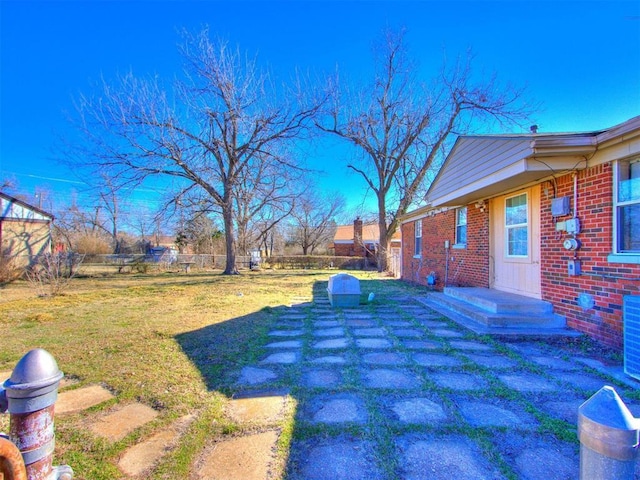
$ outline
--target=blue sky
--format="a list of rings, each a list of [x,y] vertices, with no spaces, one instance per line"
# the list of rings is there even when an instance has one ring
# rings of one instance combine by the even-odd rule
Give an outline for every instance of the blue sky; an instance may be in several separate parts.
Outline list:
[[[66,111],[71,111],[73,98],[81,92],[90,93],[95,82],[130,70],[139,75],[157,74],[170,80],[182,67],[176,47],[180,40],[178,30],[184,28],[195,32],[208,23],[211,32],[252,53],[257,53],[260,63],[268,64],[277,75],[287,79],[295,67],[320,74],[334,70],[338,64],[342,77],[364,81],[372,67],[372,44],[384,27],[407,27],[409,51],[419,64],[425,80],[434,77],[446,51],[447,56],[463,55],[470,47],[476,54],[474,69],[479,72],[496,72],[502,81],[527,87],[528,97],[543,106],[531,121],[538,124],[541,132],[599,130],[640,115],[640,2],[634,1],[416,1],[200,1],[194,2],[156,1],[49,1],[45,2],[0,0],[1,53],[0,88],[0,178],[16,179],[20,192],[33,195],[38,187],[54,192],[59,201],[68,201],[80,187],[71,173],[52,161],[56,135],[67,135]],[[347,172],[344,155],[332,139],[326,150],[332,152],[330,173],[318,180],[321,187],[342,190],[353,209],[362,202],[365,183]]]

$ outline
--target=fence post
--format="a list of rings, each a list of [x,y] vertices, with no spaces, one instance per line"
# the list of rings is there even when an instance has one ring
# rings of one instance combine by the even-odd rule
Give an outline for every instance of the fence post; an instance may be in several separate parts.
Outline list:
[[[55,444],[54,421],[54,406],[57,399],[58,387],[63,374],[58,368],[56,361],[48,352],[42,349],[34,349],[25,354],[15,367],[10,378],[3,383],[10,417],[10,425],[9,438],[19,450],[23,458],[28,480],[72,480],[73,470],[69,466],[52,467],[52,461]]]
[[[633,479],[638,450],[640,423],[639,419],[634,418],[613,387],[605,386],[579,407],[578,418],[578,434],[580,442],[580,480],[608,480],[612,479],[621,480]]]

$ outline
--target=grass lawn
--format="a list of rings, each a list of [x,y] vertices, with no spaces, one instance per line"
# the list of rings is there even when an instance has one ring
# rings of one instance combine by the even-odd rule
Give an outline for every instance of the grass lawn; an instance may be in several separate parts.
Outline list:
[[[189,413],[195,413],[196,417],[179,448],[168,455],[150,478],[185,478],[194,457],[208,438],[233,431],[235,427],[221,413],[236,372],[262,355],[269,324],[277,306],[289,305],[294,297],[310,297],[326,288],[326,280],[336,271],[264,271],[245,273],[239,276],[223,276],[216,272],[83,275],[75,279],[64,295],[51,298],[38,298],[28,284],[19,282],[0,288],[0,371],[11,370],[26,352],[37,347],[44,348],[53,355],[73,388],[94,384],[101,384],[116,395],[116,400],[95,408],[99,410],[120,403],[139,401],[156,409],[160,414],[156,420],[112,445],[92,435],[80,427],[95,410],[56,418],[56,447],[54,463],[72,465],[78,479],[109,479],[122,477],[115,464],[122,452],[141,437]],[[383,288],[412,289],[402,283],[371,273],[354,273],[362,280],[363,296]],[[8,431],[8,415],[1,415],[0,431]],[[283,424],[283,432],[291,427]]]

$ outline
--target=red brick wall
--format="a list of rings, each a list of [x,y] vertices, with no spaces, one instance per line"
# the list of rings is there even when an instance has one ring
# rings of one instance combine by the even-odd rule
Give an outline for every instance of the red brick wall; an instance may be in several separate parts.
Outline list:
[[[355,255],[354,251],[354,247],[353,243],[349,243],[347,244],[334,244],[335,255],[338,256],[353,256]]]
[[[552,195],[545,195],[545,189],[553,191],[551,183],[542,184],[541,196],[541,232],[542,298],[553,303],[555,312],[566,317],[569,326],[586,333],[604,343],[621,348],[623,340],[622,331],[623,327],[622,316],[623,295],[640,295],[640,264],[608,263],[607,256],[613,252],[613,167],[610,162],[578,172],[578,215],[581,225],[581,232],[577,237],[581,242],[581,247],[576,253],[581,262],[582,276],[568,276],[567,263],[575,255],[562,247],[562,241],[567,235],[556,232],[550,209]],[[565,175],[557,180],[557,197],[570,196],[573,211],[573,176]],[[594,308],[585,311],[578,304],[579,294],[590,294],[595,302]],[[564,220],[572,217],[568,216],[558,218]]]
[[[403,272],[402,276],[404,280],[427,285],[426,277],[433,271],[436,275],[436,287],[440,289],[444,287],[446,277],[448,286],[480,286],[487,287],[489,283],[489,265],[488,244],[489,220],[488,213],[469,205],[467,209],[467,248],[454,248],[455,236],[455,210],[450,210],[422,219],[422,250],[420,259],[414,258],[415,234],[413,221],[403,225]],[[448,253],[448,269],[446,268],[447,254],[444,245],[445,240],[449,240],[450,246]]]
[[[607,258],[613,249],[612,223],[613,219],[613,166],[608,163],[578,172],[578,215],[581,225],[581,231],[577,238],[582,242],[576,256],[581,260],[582,276],[568,276],[567,263],[575,254],[564,249],[561,242],[568,235],[556,232],[554,220],[550,211],[554,188],[550,182],[541,183],[541,278],[542,298],[553,303],[555,312],[566,317],[568,325],[610,346],[621,347],[623,340],[622,304],[624,295],[640,295],[640,264],[609,263]],[[455,231],[455,209],[423,218],[422,259],[414,259],[414,222],[403,224],[403,265],[402,280],[426,285],[426,276],[434,270],[437,278],[436,288],[443,289],[445,276],[445,257],[444,240],[448,239],[453,246]],[[450,248],[449,253],[448,286],[477,286],[488,287],[490,282],[489,261],[489,221],[488,210],[483,212],[472,204],[468,208],[468,243],[466,249]],[[556,179],[557,197],[569,196],[573,207],[573,178],[570,174]],[[585,311],[577,304],[580,293],[590,295],[594,301],[594,308]],[[557,220],[570,219],[570,215]]]

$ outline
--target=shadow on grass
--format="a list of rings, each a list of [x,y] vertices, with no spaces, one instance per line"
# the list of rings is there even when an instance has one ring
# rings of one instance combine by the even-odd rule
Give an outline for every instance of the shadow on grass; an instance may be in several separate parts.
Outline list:
[[[184,352],[199,371],[209,391],[219,391],[227,395],[233,394],[234,375],[245,366],[259,361],[259,357],[263,353],[269,327],[279,308],[265,307],[260,311],[207,326],[197,330],[177,335],[176,339]]]
[[[300,325],[299,329],[304,330],[306,320],[311,318],[310,308],[320,302],[328,304],[327,286],[329,281],[315,281],[313,288],[313,297],[307,301],[291,305],[282,305],[274,307],[264,307],[257,312],[233,318],[189,332],[177,335],[176,339],[184,352],[198,369],[210,391],[220,391],[226,394],[232,394],[245,387],[236,385],[237,377],[242,368],[248,366],[257,366],[265,355],[270,353],[266,347],[267,343],[287,340],[287,337],[269,336],[269,332],[274,326],[278,319],[292,312],[303,312],[305,318],[299,320]],[[382,291],[387,295],[406,294],[406,287],[397,280],[361,280],[360,308],[380,305]],[[371,302],[367,301],[370,293],[374,293],[375,299]],[[285,386],[281,383],[276,386]]]

